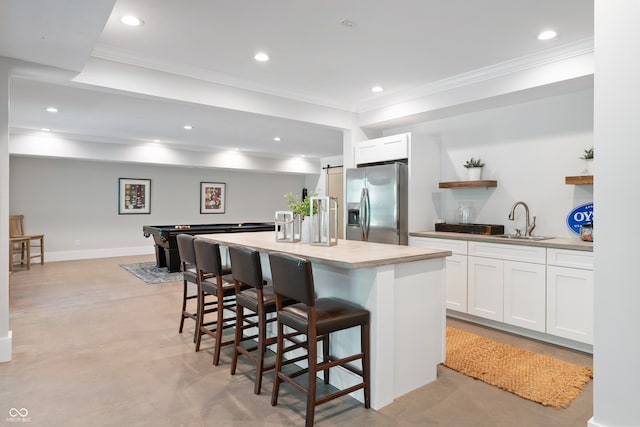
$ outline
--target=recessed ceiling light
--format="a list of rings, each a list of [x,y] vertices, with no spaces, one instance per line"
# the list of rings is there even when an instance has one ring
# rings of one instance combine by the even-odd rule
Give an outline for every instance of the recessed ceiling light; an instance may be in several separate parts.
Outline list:
[[[162,142],[161,141],[160,139],[154,139],[153,142],[158,143]]]
[[[280,142],[281,140],[281,138],[279,137],[275,137],[272,139],[276,142]]]
[[[56,107],[47,107],[46,110],[47,112],[56,113],[59,111]]]
[[[193,126],[189,125],[185,125],[182,127],[186,130],[192,130],[193,128]]]
[[[540,40],[550,40],[556,38],[557,34],[555,31],[551,30],[546,30],[541,32],[540,32],[537,37]]]
[[[39,130],[46,132],[50,132],[50,129],[48,128],[42,128]]]
[[[380,86],[373,86],[371,89],[372,92],[376,93],[383,92],[384,89]]]
[[[120,21],[124,24],[129,26],[133,26],[135,27],[140,26],[144,24],[143,20],[135,16],[131,15],[126,15],[121,17]]]
[[[261,62],[265,62],[269,60],[269,55],[263,52],[258,52],[254,57],[255,60]]]

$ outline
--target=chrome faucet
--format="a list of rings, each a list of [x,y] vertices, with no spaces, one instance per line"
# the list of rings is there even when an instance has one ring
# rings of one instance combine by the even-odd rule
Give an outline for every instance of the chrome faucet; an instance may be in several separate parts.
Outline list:
[[[533,216],[533,221],[534,222],[530,223],[530,213],[527,204],[522,201],[517,201],[519,202],[514,203],[508,216],[508,219],[512,221],[515,220],[515,210],[518,205],[522,205],[525,210],[526,219],[525,232],[525,236],[531,236],[532,231],[536,228],[536,216]],[[515,229],[517,236],[521,235],[521,229]]]

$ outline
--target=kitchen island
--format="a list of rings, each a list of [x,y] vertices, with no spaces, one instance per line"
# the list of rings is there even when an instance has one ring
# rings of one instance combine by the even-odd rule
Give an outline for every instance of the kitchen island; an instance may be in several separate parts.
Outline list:
[[[249,232],[203,235],[197,236],[219,242],[222,246],[243,245],[261,251],[265,279],[270,279],[268,253],[276,251],[306,257],[312,261],[317,296],[341,298],[361,305],[371,312],[371,407],[377,410],[391,403],[396,398],[436,379],[438,364],[445,360],[445,260],[452,252],[445,250],[345,240],[339,240],[338,245],[329,247],[298,243],[276,242],[274,233]],[[331,352],[338,356],[359,351],[359,332],[354,329],[341,332],[331,341]],[[348,370],[333,370],[330,382],[341,389],[359,381]],[[352,395],[362,402],[362,390]]]

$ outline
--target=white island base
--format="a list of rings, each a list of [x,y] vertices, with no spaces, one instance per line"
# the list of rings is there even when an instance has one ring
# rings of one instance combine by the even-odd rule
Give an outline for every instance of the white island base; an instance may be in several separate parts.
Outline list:
[[[261,251],[265,278],[270,278],[267,252],[278,251],[306,257],[312,261],[317,296],[339,298],[359,304],[371,311],[371,407],[377,410],[391,403],[398,397],[436,379],[438,364],[443,362],[445,357],[446,322],[445,301],[445,258],[451,252],[432,249],[340,240],[337,246],[330,247],[314,246],[298,243],[276,243],[273,233],[248,233],[204,235],[198,236],[217,241],[223,245],[245,245]],[[358,327],[332,335],[331,353],[338,356],[359,352],[360,339]],[[345,388],[359,381],[352,373],[343,369],[332,369],[330,383],[338,388]],[[363,401],[362,390],[352,394],[354,398]]]

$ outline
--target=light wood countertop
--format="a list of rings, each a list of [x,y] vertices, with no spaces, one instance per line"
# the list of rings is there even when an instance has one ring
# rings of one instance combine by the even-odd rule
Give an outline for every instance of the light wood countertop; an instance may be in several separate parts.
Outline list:
[[[446,257],[451,255],[451,251],[409,246],[374,243],[339,239],[337,246],[314,246],[302,243],[275,242],[275,232],[248,232],[246,233],[199,234],[197,238],[206,238],[218,242],[223,245],[243,245],[257,250],[269,252],[283,252],[308,258],[313,262],[346,269],[352,269],[373,267]]]
[[[437,238],[459,240],[492,242],[493,243],[501,243],[515,245],[520,245],[541,247],[576,250],[587,251],[593,251],[593,242],[585,242],[577,238],[553,238],[542,240],[523,240],[504,238],[488,235],[484,235],[464,233],[449,232],[431,231],[422,231],[418,232],[413,232],[409,233],[410,236],[419,237]]]

